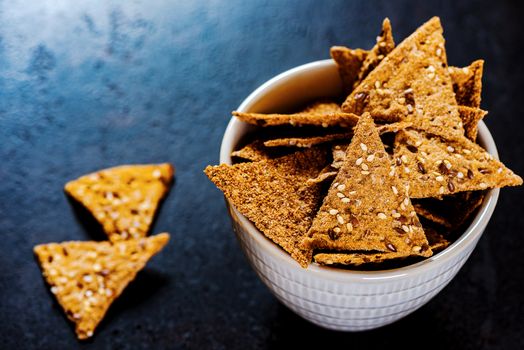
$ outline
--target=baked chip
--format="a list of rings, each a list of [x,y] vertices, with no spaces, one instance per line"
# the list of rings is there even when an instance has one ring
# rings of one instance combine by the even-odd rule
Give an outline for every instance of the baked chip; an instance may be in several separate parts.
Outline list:
[[[85,242],[75,241],[60,243],[53,243],[38,245],[33,249],[40,265],[44,277],[54,295],[66,314],[69,320],[75,323],[75,331],[79,339],[86,339],[92,336],[95,329],[103,318],[112,303],[145,265],[150,258],[161,250],[167,244],[170,234],[162,233],[151,237],[114,242]]]
[[[256,140],[245,146],[239,150],[232,152],[232,156],[246,160],[253,161],[257,161],[269,159],[273,158],[268,149],[264,144],[264,142],[260,140]]]
[[[470,66],[462,68],[454,67],[449,67],[449,71],[453,84],[453,88],[456,96],[457,104],[474,108],[479,108],[481,101],[483,67],[484,61],[482,60],[475,60]]]
[[[390,161],[371,117],[368,113],[364,113],[360,119],[355,130],[355,134],[346,151],[346,157],[316,216],[304,242],[304,246],[313,249],[326,249],[344,251],[364,251],[397,252],[406,256],[414,254],[428,257],[432,254],[420,223],[410,201],[407,189],[398,178],[390,173]]]
[[[324,265],[348,265],[357,266],[365,264],[376,264],[391,260],[407,258],[406,256],[398,252],[358,252],[353,253],[319,253],[314,255],[314,261],[319,264]],[[442,250],[450,244],[443,236],[432,229],[428,228],[424,228],[425,233],[430,247],[433,252]]]
[[[110,168],[86,175],[65,184],[65,191],[89,210],[101,225],[111,241],[143,237],[147,235],[159,204],[168,191],[173,178],[174,169],[169,163],[155,165],[127,165]]]
[[[392,31],[391,25],[389,19],[385,18],[382,25],[382,30],[379,36],[377,36],[377,42],[375,46],[368,52],[360,70],[358,75],[358,79],[354,83],[353,88],[356,88],[368,75],[371,71],[375,69],[378,65],[395,47]]]
[[[264,142],[264,146],[269,147],[288,147],[309,148],[313,146],[325,143],[341,140],[350,140],[353,134],[351,133],[340,133],[338,134],[331,134],[322,136],[306,137],[283,138],[279,139],[275,139],[269,140]]]
[[[495,159],[481,147],[463,136],[455,139],[447,139],[421,131],[406,129],[398,132],[395,139],[393,158],[396,166],[396,172],[401,179],[410,184],[410,198],[417,198],[438,197],[464,191],[484,190],[490,188],[522,185],[522,179],[507,168],[499,161]]]
[[[334,61],[336,62],[345,93],[349,94],[353,89],[354,84],[359,80],[358,76],[364,62],[369,52],[361,49],[350,49],[346,47],[339,46],[335,46],[330,49],[330,54]]]
[[[469,139],[474,142],[476,139],[478,131],[478,122],[483,119],[488,112],[481,109],[471,107],[463,106],[459,106],[459,111],[465,132],[465,136]]]
[[[370,112],[374,119],[387,122],[406,120],[411,122],[419,128],[436,134],[445,135],[453,134],[458,135],[464,134],[450,77],[447,67],[447,60],[444,44],[443,31],[438,17],[434,17],[418,29],[395,48],[350,94],[342,106],[342,111],[359,115],[365,112]]]
[[[327,114],[340,113],[342,112],[341,107],[338,103],[328,100],[320,100],[310,104],[300,111],[299,113],[316,114]]]
[[[307,267],[311,259],[311,250],[302,248],[300,244],[306,233],[321,202],[321,191],[318,185],[305,186],[308,179],[316,177],[328,163],[328,153],[326,149],[315,147],[271,160],[263,160],[258,162],[237,164],[230,166],[223,164],[216,166],[209,166],[205,169],[205,173],[215,185],[219,188],[234,207],[247,218],[265,235],[279,245],[286,251],[303,267]]]
[[[273,114],[247,113],[234,111],[232,116],[236,116],[241,121],[251,124],[264,127],[281,125],[304,126],[308,125],[313,126],[331,127],[332,126],[347,127],[355,125],[358,120],[358,116],[350,113],[344,113],[340,112],[334,113],[306,113],[284,114]]]

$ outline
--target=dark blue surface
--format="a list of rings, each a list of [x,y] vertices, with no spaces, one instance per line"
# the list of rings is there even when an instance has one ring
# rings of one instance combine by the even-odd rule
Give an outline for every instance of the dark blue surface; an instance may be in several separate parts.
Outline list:
[[[502,160],[518,173],[524,175],[523,117],[522,6],[513,1],[374,2],[326,1],[113,1],[0,1],[0,233],[0,349],[24,348],[69,349],[74,347],[112,349],[144,348],[237,349],[332,347],[339,343],[347,348],[407,346],[441,349],[524,348],[524,288],[523,188],[503,190],[493,219],[473,256],[447,288],[423,308],[396,324],[371,332],[349,334],[326,331],[309,324],[278,303],[250,269],[232,233],[220,192],[202,175],[204,166],[218,163],[218,147],[231,112],[253,89],[274,75],[297,65],[328,57],[329,46],[338,44],[369,48],[375,40],[383,17],[390,16],[397,42],[431,16],[440,15],[444,25],[450,64],[462,66],[477,58],[486,59],[482,108],[491,111],[486,121],[498,145]],[[152,262],[116,303],[89,343],[78,343],[62,312],[45,287],[31,250],[34,245],[45,242],[94,239],[62,192],[65,182],[87,172],[119,164],[170,161],[177,167],[176,182],[159,215],[153,231],[171,231],[173,240]]]

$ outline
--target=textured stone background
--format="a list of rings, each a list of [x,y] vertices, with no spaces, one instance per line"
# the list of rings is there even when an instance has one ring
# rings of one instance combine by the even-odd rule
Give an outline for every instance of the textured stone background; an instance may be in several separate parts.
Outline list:
[[[423,308],[397,323],[375,331],[353,334],[330,332],[307,323],[277,302],[248,266],[231,231],[221,195],[204,176],[201,169],[218,161],[218,147],[230,113],[254,88],[276,74],[297,65],[328,57],[328,48],[334,44],[370,48],[384,16],[390,16],[397,42],[434,14],[442,16],[450,63],[462,66],[477,58],[485,58],[483,108],[490,111],[487,122],[497,142],[502,160],[523,176],[524,170],[523,118],[522,7],[517,1],[360,2],[340,1],[125,1],[12,1],[0,1],[0,332],[0,349],[140,348],[249,349],[343,345],[347,348],[406,346],[442,349],[524,348],[523,255],[523,188],[503,190],[495,213],[486,232],[470,260],[448,287]],[[80,345],[58,306],[45,287],[31,250],[38,243],[68,240],[86,240],[100,237],[80,217],[61,191],[65,182],[87,172],[121,163],[173,161],[177,168],[176,183],[161,211],[153,231],[171,231],[174,240],[146,268],[113,307],[91,341]]]

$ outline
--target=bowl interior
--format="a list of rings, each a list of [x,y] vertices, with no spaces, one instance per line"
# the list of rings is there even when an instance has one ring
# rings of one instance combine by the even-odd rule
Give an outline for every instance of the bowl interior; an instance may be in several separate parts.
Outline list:
[[[339,97],[342,92],[342,86],[335,63],[330,59],[310,63],[289,70],[277,76],[263,84],[246,98],[237,109],[242,112],[257,112],[264,113],[277,112],[284,113],[313,100],[326,97]],[[324,276],[338,279],[350,276],[372,280],[402,276],[408,273],[421,272],[430,265],[452,257],[480,237],[491,216],[498,198],[499,189],[495,189],[488,192],[483,203],[469,227],[465,231],[453,244],[437,254],[420,262],[402,267],[393,269],[374,271],[358,271],[342,269],[311,264],[307,269],[308,273],[318,273]],[[253,131],[257,127],[241,122],[235,118],[231,118],[223,138],[220,153],[220,163],[232,164],[231,153],[241,141],[244,135]],[[232,207],[233,212],[238,218],[247,233],[259,243],[264,250],[277,257],[284,263],[296,266],[298,271],[302,269],[288,254],[257,230],[254,225]],[[493,138],[482,120],[479,124],[478,143],[498,160],[498,154]]]

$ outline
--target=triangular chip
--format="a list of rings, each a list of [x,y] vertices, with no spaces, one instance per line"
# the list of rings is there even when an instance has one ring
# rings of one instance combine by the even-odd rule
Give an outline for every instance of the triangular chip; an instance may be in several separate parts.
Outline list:
[[[447,61],[441,24],[437,16],[426,23],[396,47],[366,78],[347,98],[342,107],[344,112],[359,114],[368,111],[375,119],[389,122],[408,119],[420,128],[427,130],[436,134],[450,134],[463,135],[464,131],[462,127],[449,73],[447,69]]]
[[[38,245],[34,249],[44,277],[69,320],[75,323],[76,332],[78,339],[86,339],[92,336],[95,329],[103,318],[112,303],[145,265],[149,259],[163,248],[169,240],[169,234],[163,233],[151,237],[130,240],[113,243],[107,242],[84,242],[76,241]]]
[[[89,210],[101,225],[111,241],[143,237],[148,233],[158,205],[167,192],[172,181],[174,169],[169,163],[155,165],[126,165],[106,169],[83,176],[66,184],[65,191]]]
[[[485,195],[485,191],[472,191],[470,192],[463,192],[448,196],[443,196],[443,199],[428,198],[413,200],[413,204],[417,215],[442,226],[450,230],[458,230],[476,211],[480,207],[483,202]]]
[[[271,154],[269,149],[265,146],[263,141],[259,140],[250,143],[239,150],[232,152],[232,156],[251,161],[257,161],[269,159],[273,158],[272,154]]]
[[[369,52],[361,49],[351,49],[340,46],[335,46],[330,49],[331,56],[338,66],[339,75],[340,75],[345,92],[349,94],[353,89],[354,84],[359,80],[358,75]]]
[[[481,109],[471,107],[463,106],[459,106],[459,111],[465,132],[465,136],[472,141],[475,141],[477,136],[478,130],[478,122],[483,119],[488,112]]]
[[[407,189],[396,177],[390,175],[390,161],[371,117],[368,112],[359,119],[351,144],[347,148],[345,160],[328,192],[304,242],[304,246],[314,249],[327,249],[348,251],[361,250],[391,251],[406,255],[414,254],[428,256],[432,254],[421,226],[408,196]]]
[[[319,253],[314,255],[315,262],[322,265],[348,265],[357,266],[365,264],[374,264],[396,259],[406,258],[406,255],[396,252],[359,252],[357,253]],[[451,243],[433,229],[428,228],[424,228],[425,233],[431,250],[435,252],[445,248]]]
[[[395,47],[392,31],[391,25],[389,19],[385,18],[382,25],[382,30],[379,36],[377,36],[376,45],[370,50],[362,64],[362,66],[359,72],[358,77],[353,86],[354,89],[359,85],[361,81],[365,79],[370,72],[375,69],[378,65]]]
[[[448,69],[452,80],[457,102],[460,105],[476,108],[480,107],[481,100],[482,82],[483,68],[484,60],[475,60],[470,66],[462,68],[452,67]]]
[[[507,168],[482,148],[465,137],[445,140],[439,136],[415,130],[406,129],[401,131],[396,135],[393,159],[396,165],[396,172],[401,179],[409,183],[411,198],[418,198],[437,197],[454,193],[466,191],[482,190],[490,188],[522,185],[522,179]]]
[[[350,140],[353,134],[351,133],[341,133],[339,134],[332,134],[320,136],[308,137],[301,137],[287,138],[275,139],[269,140],[264,142],[264,146],[269,147],[288,147],[309,148],[313,146],[325,143],[341,140]]]
[[[242,163],[229,166],[224,164],[217,166],[208,166],[205,170],[206,174],[224,194],[234,207],[254,223],[256,227],[272,240],[279,245],[305,268],[311,260],[311,250],[300,247],[300,242],[304,237],[310,225],[321,200],[320,191],[320,186],[304,186],[309,178],[315,178],[326,165],[328,152],[324,149],[312,148],[272,160],[264,160],[252,163]]]
[[[335,126],[346,127],[355,125],[358,120],[358,116],[350,113],[344,113],[340,112],[334,113],[306,113],[284,114],[273,114],[247,113],[234,111],[233,115],[242,121],[251,124],[264,127],[269,126],[285,125],[300,126],[305,126],[305,125],[326,127]]]

